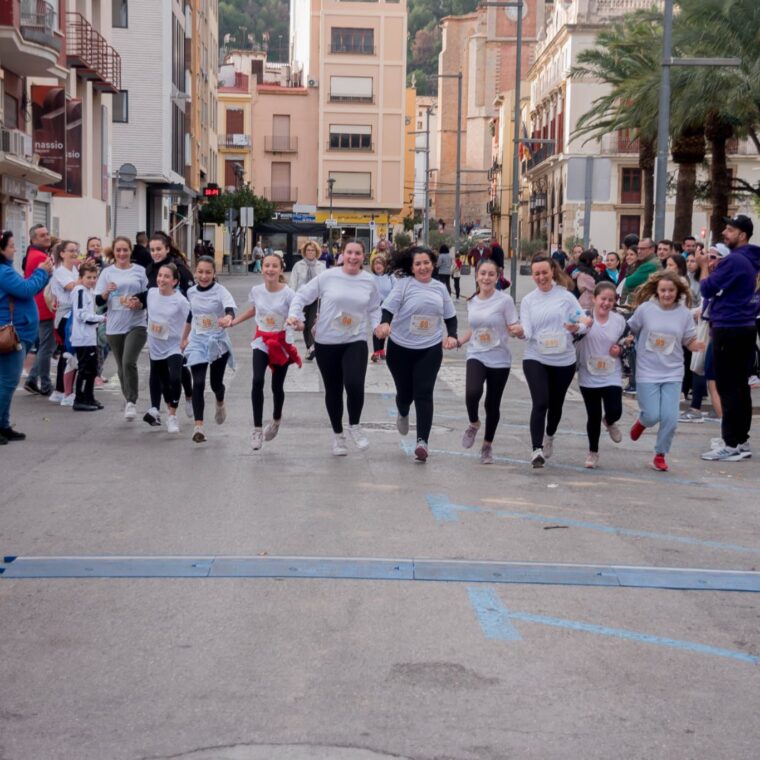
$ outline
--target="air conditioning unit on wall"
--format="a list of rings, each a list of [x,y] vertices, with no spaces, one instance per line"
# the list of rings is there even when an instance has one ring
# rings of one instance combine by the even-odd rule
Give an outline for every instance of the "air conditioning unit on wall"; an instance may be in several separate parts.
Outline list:
[[[311,87],[317,88],[319,86],[319,82],[317,79],[313,78],[309,78],[308,81],[308,86]]]

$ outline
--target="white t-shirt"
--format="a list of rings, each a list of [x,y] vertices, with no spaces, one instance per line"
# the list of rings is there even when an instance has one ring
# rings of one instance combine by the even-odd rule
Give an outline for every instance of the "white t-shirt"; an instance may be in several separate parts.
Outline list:
[[[400,346],[411,349],[425,349],[442,342],[444,334],[444,320],[456,316],[456,310],[450,296],[441,282],[434,279],[423,283],[412,277],[406,277],[397,281],[392,290],[382,304],[382,309],[389,311],[393,316],[390,340]]]
[[[295,291],[286,285],[280,290],[276,292],[269,292],[263,283],[252,288],[249,294],[248,301],[256,310],[254,318],[258,329],[262,332],[280,332],[285,329],[285,321],[288,316],[290,305],[295,295]],[[262,338],[258,337],[251,344],[252,348],[268,353],[268,349]]]
[[[389,274],[378,275],[374,273],[372,275],[376,286],[380,295],[381,300],[385,300],[392,290],[398,279]]]
[[[144,267],[132,263],[127,269],[121,269],[113,265],[106,267],[101,273],[97,281],[94,292],[102,296],[108,285],[113,282],[117,285],[117,289],[110,294],[107,305],[108,315],[106,326],[106,335],[125,334],[137,327],[144,327],[148,324],[145,309],[130,309],[121,303],[120,297],[133,296],[148,290],[148,281]]]
[[[622,386],[622,364],[620,358],[611,357],[609,352],[611,347],[616,344],[625,331],[626,327],[625,319],[621,315],[611,311],[605,324],[595,320],[583,338],[576,345],[578,361],[578,373],[579,385],[584,387],[595,388],[611,386]]]
[[[206,290],[200,290],[198,285],[193,286],[186,292],[192,314],[192,332],[198,335],[210,336],[223,334],[225,329],[218,326],[218,319],[223,318],[227,308],[236,309],[236,304],[233,297],[225,287],[216,282]]]
[[[564,325],[582,313],[578,299],[564,287],[555,284],[550,291],[545,292],[537,288],[530,292],[522,299],[520,307],[520,319],[527,342],[523,360],[533,359],[549,366],[568,366],[576,362],[576,355],[571,334]],[[584,333],[585,329],[581,324],[580,332]]]
[[[73,288],[65,290],[66,286],[78,280],[78,272],[75,265],[71,270],[62,265],[60,265],[54,270],[51,281],[51,290],[57,302],[56,315],[56,323],[60,322],[60,320],[70,315],[72,310],[72,296]]]
[[[640,305],[628,322],[631,331],[637,336],[636,345],[636,382],[662,383],[667,382],[680,382],[684,374],[684,362],[683,345],[690,343],[696,336],[696,327],[691,311],[681,303],[670,309],[663,309],[657,300],[650,300]]]
[[[148,291],[147,300],[148,324],[148,345],[150,358],[154,360],[164,359],[176,354],[180,354],[180,343],[190,309],[189,301],[177,290],[166,296],[161,294],[157,288],[152,288]]]
[[[477,295],[467,301],[469,326],[473,333],[467,344],[467,359],[476,359],[488,368],[511,368],[512,356],[508,344],[509,335],[507,326],[518,322],[517,310],[511,297],[503,292],[495,290],[489,298],[481,298]]]
[[[295,295],[290,305],[289,316],[295,316],[300,322],[304,320],[304,306],[320,299],[319,314],[315,331],[315,339],[319,344],[334,345],[366,340],[368,328],[373,330],[380,322],[381,308],[381,300],[371,274],[362,270],[355,275],[346,274],[340,266],[327,270],[301,287]]]
[[[94,291],[79,284],[72,291],[72,327],[70,340],[72,347],[93,347],[97,345],[97,325],[107,318],[103,315],[96,314],[95,295]]]

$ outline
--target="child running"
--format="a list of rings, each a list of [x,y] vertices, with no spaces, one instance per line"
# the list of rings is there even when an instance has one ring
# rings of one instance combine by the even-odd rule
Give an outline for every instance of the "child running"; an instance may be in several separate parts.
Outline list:
[[[622,364],[620,358],[622,351],[619,341],[626,331],[626,319],[613,311],[616,300],[616,287],[611,281],[604,281],[597,284],[593,292],[593,322],[587,333],[576,345],[578,361],[578,372],[579,386],[587,411],[587,434],[589,442],[589,451],[585,463],[586,468],[596,468],[599,461],[599,443],[602,421],[613,442],[618,443],[623,439],[617,424],[622,415]]]
[[[631,439],[637,441],[645,429],[659,423],[653,466],[658,471],[668,471],[665,455],[669,452],[678,423],[680,391],[684,373],[684,346],[691,351],[705,350],[705,344],[696,339],[696,328],[690,308],[691,298],[689,287],[678,274],[665,270],[652,275],[637,293],[636,302],[638,307],[627,325],[636,337],[637,351],[637,396],[641,413],[629,432]]]
[[[252,288],[248,299],[251,306],[232,321],[231,327],[255,316],[257,326],[252,345],[253,381],[251,395],[254,423],[252,438],[252,449],[260,450],[264,441],[269,442],[275,438],[279,430],[285,397],[284,385],[289,365],[295,363],[300,367],[302,363],[295,346],[286,340],[285,323],[295,292],[286,284],[282,259],[273,252],[263,256],[262,268],[264,282]],[[273,415],[271,422],[263,429],[264,384],[267,366],[272,372]]]
[[[460,338],[459,345],[467,344],[466,381],[465,395],[469,424],[462,438],[462,446],[467,449],[472,447],[480,429],[479,404],[485,387],[486,391],[485,402],[486,420],[484,438],[481,450],[481,464],[493,464],[492,445],[500,417],[501,399],[509,377],[512,359],[508,343],[509,336],[522,337],[523,333],[513,299],[502,291],[495,290],[499,275],[497,264],[492,259],[481,259],[476,268],[476,293],[467,301],[469,328]]]
[[[384,301],[390,293],[395,283],[393,276],[389,273],[390,263],[384,254],[379,254],[373,259],[371,265],[371,270],[375,284],[381,299]],[[370,360],[374,363],[385,360],[386,356],[385,345],[386,341],[377,337],[373,334],[372,338],[373,344],[373,353]]]
[[[192,401],[195,424],[192,440],[197,444],[207,441],[204,429],[204,398],[207,370],[209,374],[211,388],[216,398],[215,422],[221,425],[226,420],[224,374],[228,362],[234,367],[231,342],[226,331],[234,319],[236,305],[234,299],[227,289],[218,283],[215,278],[216,272],[214,258],[202,255],[197,261],[195,275],[197,284],[189,289],[187,295],[191,311],[188,317],[180,347],[184,352],[191,371],[193,384]]]
[[[97,336],[97,325],[106,320],[106,316],[95,313],[95,296],[93,290],[98,279],[99,269],[96,263],[87,260],[79,268],[80,283],[72,290],[72,321],[71,344],[76,350],[78,369],[75,386],[75,399],[72,407],[74,411],[95,411],[103,408],[102,404],[94,398],[94,385],[98,367]]]
[[[176,265],[172,263],[166,263],[159,268],[156,279],[157,287],[149,289],[147,295],[148,325],[148,342],[151,375],[158,379],[163,396],[168,408],[167,429],[168,433],[179,433],[180,429],[176,412],[182,395],[182,380],[183,356],[179,346],[190,309],[189,302],[177,288],[179,281],[179,275]],[[152,406],[148,413],[157,420],[159,416],[153,386],[150,389]]]

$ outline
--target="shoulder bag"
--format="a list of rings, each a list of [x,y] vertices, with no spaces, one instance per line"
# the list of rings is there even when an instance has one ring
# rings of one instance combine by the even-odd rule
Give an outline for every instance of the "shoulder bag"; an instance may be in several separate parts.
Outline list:
[[[7,325],[0,326],[0,354],[9,354],[15,351],[21,351],[21,342],[17,334],[13,324],[14,304],[13,300],[9,295],[8,299],[9,317],[10,321]]]

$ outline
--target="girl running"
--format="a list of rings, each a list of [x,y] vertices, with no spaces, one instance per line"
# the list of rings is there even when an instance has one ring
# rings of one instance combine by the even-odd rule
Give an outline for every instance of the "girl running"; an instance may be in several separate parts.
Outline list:
[[[394,267],[402,276],[382,305],[382,323],[375,331],[376,336],[383,339],[389,336],[387,362],[396,387],[397,426],[401,435],[408,434],[410,406],[414,403],[417,423],[417,442],[414,453],[416,461],[425,462],[428,457],[428,441],[432,426],[434,406],[433,397],[434,387],[442,361],[442,348],[450,349],[458,347],[456,309],[443,284],[433,278],[436,254],[428,248],[414,246],[394,255]],[[444,339],[444,324],[447,335]]]
[[[462,438],[462,446],[467,449],[472,447],[480,429],[479,404],[485,387],[486,391],[485,402],[486,422],[481,454],[481,464],[493,464],[492,445],[500,417],[500,402],[510,374],[512,358],[508,343],[509,336],[522,337],[523,333],[513,299],[503,291],[495,290],[500,275],[496,263],[489,259],[482,259],[476,267],[476,293],[467,301],[469,328],[460,339],[460,345],[467,344],[466,381],[465,395],[469,424]]]
[[[113,240],[114,263],[101,271],[95,290],[97,306],[107,305],[106,337],[117,365],[117,370],[122,392],[125,399],[124,417],[128,422],[136,418],[136,404],[138,397],[138,379],[137,362],[139,355],[147,340],[147,322],[145,310],[145,300],[148,282],[144,268],[131,262],[132,241],[120,235]]]
[[[290,287],[295,293],[305,284],[326,270],[325,263],[319,261],[320,249],[316,242],[307,240],[302,249],[303,258],[294,265],[290,277]],[[316,319],[319,303],[315,302],[305,307],[305,317],[304,340],[307,349],[306,360],[311,362],[315,357],[314,347],[314,338],[312,332]]]
[[[151,375],[158,378],[168,411],[167,422],[167,432],[172,433],[179,433],[180,429],[176,414],[182,393],[181,377],[183,365],[183,358],[180,345],[190,308],[189,302],[177,288],[179,281],[179,274],[176,266],[170,262],[160,267],[156,275],[157,287],[149,290],[147,294],[148,326],[148,342]],[[152,397],[152,407],[148,413],[158,419],[156,400]]]
[[[49,397],[50,401],[65,406],[73,405],[75,396],[73,389],[76,372],[76,358],[70,344],[70,320],[72,309],[72,293],[79,281],[77,266],[79,255],[79,245],[72,241],[62,241],[54,251],[55,270],[51,279],[51,290],[57,304],[54,325],[62,347],[57,369],[55,390]]]
[[[614,443],[618,443],[623,439],[617,424],[622,415],[622,365],[620,359],[622,351],[619,341],[627,331],[625,319],[613,311],[616,300],[616,289],[614,284],[608,281],[602,281],[594,288],[593,313],[593,322],[585,336],[577,343],[578,373],[580,390],[587,410],[587,434],[589,442],[589,452],[584,466],[592,469],[597,467],[599,459],[599,442],[602,422]]]
[[[281,422],[285,396],[284,385],[289,365],[295,362],[300,368],[301,360],[294,345],[286,341],[285,323],[295,292],[286,284],[282,259],[278,255],[272,253],[264,255],[262,263],[263,283],[252,288],[248,299],[251,306],[232,321],[231,327],[255,316],[257,326],[252,345],[253,381],[251,395],[254,423],[252,438],[252,449],[260,450],[264,441],[269,442],[277,436]],[[273,417],[271,422],[263,429],[264,384],[267,366],[272,372]]]
[[[366,337],[368,327],[374,330],[380,322],[380,297],[371,274],[362,270],[365,254],[363,242],[349,239],[344,246],[341,265],[329,269],[302,287],[295,295],[291,303],[287,323],[299,331],[304,329],[304,307],[320,299],[320,306],[315,333],[315,356],[325,387],[325,403],[334,434],[332,453],[336,456],[347,456],[346,439],[343,430],[343,394],[345,389],[349,422],[348,432],[358,449],[363,450],[369,446],[369,442],[361,427],[360,422],[364,401],[364,387],[367,368],[368,349]]]
[[[395,279],[389,274],[390,262],[383,253],[375,257],[371,264],[371,269],[374,281],[382,302],[389,295],[394,285]],[[385,340],[379,338],[373,334],[373,353],[371,357],[372,362],[383,361],[386,357],[385,344]]]
[[[658,471],[668,471],[665,455],[669,452],[678,423],[680,390],[684,374],[684,346],[691,351],[705,350],[705,344],[696,339],[696,328],[690,308],[691,298],[689,288],[680,275],[664,270],[653,275],[639,289],[636,299],[637,309],[627,324],[636,338],[637,397],[641,413],[629,432],[631,439],[637,441],[645,429],[659,423],[653,466]]]
[[[574,287],[571,279],[560,269],[559,264],[544,254],[538,254],[531,261],[531,275],[537,287],[522,299],[520,311],[521,323],[527,343],[523,361],[523,371],[531,394],[532,408],[530,419],[530,431],[533,451],[531,461],[533,468],[542,468],[553,452],[553,442],[561,418],[565,396],[575,373],[576,357],[571,335],[585,332],[587,324],[583,320],[579,302],[568,289]]]
[[[191,313],[188,317],[180,347],[184,352],[192,374],[192,402],[195,425],[192,439],[196,444],[207,441],[204,429],[204,398],[207,370],[209,375],[211,388],[216,398],[215,422],[221,425],[226,420],[224,373],[228,363],[234,368],[231,342],[226,331],[234,319],[236,305],[234,299],[227,289],[218,283],[215,278],[216,272],[214,258],[203,256],[197,260],[195,275],[197,284],[189,289],[187,297],[190,304]]]

